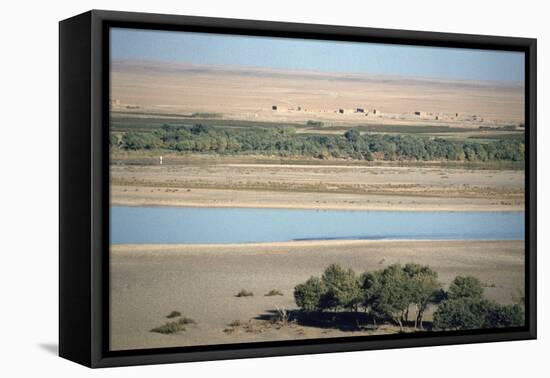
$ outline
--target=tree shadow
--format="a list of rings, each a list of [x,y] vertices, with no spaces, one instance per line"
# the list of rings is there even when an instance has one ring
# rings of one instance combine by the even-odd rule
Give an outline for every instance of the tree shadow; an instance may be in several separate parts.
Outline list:
[[[396,326],[390,319],[375,319],[373,316],[361,311],[355,312],[351,311],[325,312],[306,312],[299,310],[287,310],[288,322],[294,322],[299,325],[309,327],[314,327],[324,329],[335,329],[348,332],[361,331],[375,331],[381,326],[390,324]],[[427,331],[433,330],[433,324],[429,321],[423,321],[423,328],[414,328],[414,321],[411,320],[403,323],[404,328],[402,332]],[[280,321],[280,314],[278,310],[269,310],[253,319],[275,323]]]
[[[337,329],[343,331],[358,331],[373,330],[378,329],[373,318],[362,312],[305,312],[298,310],[288,310],[288,322],[296,322],[298,325],[326,329]],[[269,310],[254,319],[271,322],[277,322],[280,318],[278,310]]]

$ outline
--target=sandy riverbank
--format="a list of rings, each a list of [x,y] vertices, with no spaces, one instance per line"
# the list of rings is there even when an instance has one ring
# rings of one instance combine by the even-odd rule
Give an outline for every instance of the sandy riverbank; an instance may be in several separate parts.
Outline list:
[[[227,164],[223,158],[213,162],[206,159],[171,165],[136,165],[116,164],[111,166],[111,204],[116,205],[142,206],[233,207],[326,209],[363,210],[428,211],[524,211],[524,172],[520,170],[475,170],[464,168],[335,165],[237,164]]]
[[[230,333],[224,332],[230,322],[237,320],[245,323],[278,308],[292,309],[296,307],[292,293],[295,285],[304,281],[312,275],[319,275],[328,264],[336,262],[357,272],[378,269],[389,264],[412,262],[429,265],[436,270],[443,285],[447,286],[456,275],[474,274],[486,285],[486,296],[501,303],[512,303],[512,296],[523,290],[524,274],[524,246],[522,241],[312,241],[302,242],[230,245],[116,245],[111,247],[111,348],[115,350],[126,349],[261,341],[286,339],[348,336],[381,332],[396,332],[392,327],[375,331],[349,331],[300,326],[285,327],[280,329],[270,328],[248,332],[242,328]],[[196,320],[197,324],[188,326],[184,333],[173,335],[163,335],[149,332],[149,330],[166,322],[165,316],[175,309]],[[238,298],[234,296],[242,288],[254,292],[254,297]],[[281,290],[283,296],[263,296],[271,289]]]

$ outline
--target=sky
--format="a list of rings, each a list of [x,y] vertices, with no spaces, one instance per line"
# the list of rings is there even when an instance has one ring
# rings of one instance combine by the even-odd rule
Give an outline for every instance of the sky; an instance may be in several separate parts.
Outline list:
[[[376,75],[397,75],[452,80],[502,81],[524,83],[524,53],[517,52],[397,45],[266,37],[244,36],[198,33],[112,28],[111,33],[111,60],[141,60],[180,63],[221,65],[346,73],[364,73]]]

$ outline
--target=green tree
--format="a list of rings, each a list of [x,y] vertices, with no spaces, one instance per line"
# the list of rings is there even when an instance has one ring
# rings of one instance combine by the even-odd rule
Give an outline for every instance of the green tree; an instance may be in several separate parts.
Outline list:
[[[437,272],[433,271],[429,266],[423,266],[410,263],[405,265],[403,269],[408,279],[408,288],[411,302],[415,304],[416,310],[416,314],[414,326],[416,329],[418,327],[423,328],[423,316],[425,311],[430,303],[436,303],[440,300],[442,287],[438,279]],[[408,309],[407,307],[405,319],[408,320]]]
[[[448,295],[449,299],[470,298],[474,298],[478,299],[482,297],[483,293],[483,287],[480,281],[476,277],[470,276],[457,276],[453,281],[450,286],[448,291]]]
[[[321,310],[321,297],[326,293],[326,289],[323,282],[317,277],[312,277],[305,282],[305,283],[297,285],[294,289],[294,296],[296,304],[304,311],[308,312],[319,311]]]
[[[501,305],[493,301],[477,297],[460,297],[462,298],[450,299],[441,302],[434,314],[434,319],[433,324],[436,329],[451,330],[458,330],[488,328],[519,327],[524,325],[524,321],[525,315],[523,306],[519,304],[507,305]]]
[[[525,319],[525,315],[524,306],[520,304],[506,305],[499,305],[495,303],[488,311],[486,315],[486,327],[491,328],[520,327],[524,325]]]
[[[357,311],[357,308],[361,301],[362,297],[361,287],[358,278],[352,269],[345,269],[335,263],[326,268],[322,276],[321,280],[326,291],[321,298],[321,307],[325,309],[332,309],[336,310],[340,308],[351,309]]]
[[[152,149],[160,147],[162,145],[162,141],[152,133],[148,133],[126,132],[122,137],[122,142],[124,146],[128,149],[132,150],[145,149]]]
[[[433,316],[433,324],[436,329],[449,330],[478,329],[485,328],[487,321],[487,315],[492,305],[488,300],[474,297],[463,297],[459,298],[446,300],[440,303]]]
[[[344,134],[345,139],[350,142],[355,142],[359,140],[360,136],[360,132],[356,129],[349,129],[351,130],[347,130]]]
[[[408,278],[400,264],[394,264],[380,271],[363,275],[364,306],[368,308],[374,316],[381,317],[391,318],[402,330],[406,312],[409,306],[412,301],[411,292],[408,286]]]
[[[119,138],[116,134],[112,133],[110,133],[109,138],[109,145],[112,147],[118,147],[119,145]]]

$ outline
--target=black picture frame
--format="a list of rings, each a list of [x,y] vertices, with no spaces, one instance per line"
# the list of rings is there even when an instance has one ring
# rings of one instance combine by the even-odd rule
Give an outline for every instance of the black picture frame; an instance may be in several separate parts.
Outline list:
[[[92,10],[59,23],[59,186],[59,356],[90,367],[102,367],[274,356],[489,342],[535,339],[537,334],[536,299],[536,91],[536,39],[335,26],[152,14]],[[109,332],[109,266],[107,257],[109,242],[109,153],[108,144],[109,94],[109,50],[108,29],[113,26],[146,29],[193,31],[214,33],[382,43],[518,51],[525,53],[525,128],[526,135],[525,194],[525,252],[526,326],[518,328],[414,334],[285,341],[121,351],[109,351],[107,343]]]

